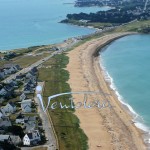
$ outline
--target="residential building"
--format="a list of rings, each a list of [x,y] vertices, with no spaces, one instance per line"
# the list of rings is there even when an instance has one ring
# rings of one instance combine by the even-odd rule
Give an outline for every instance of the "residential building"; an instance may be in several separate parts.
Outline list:
[[[35,67],[34,66],[31,70],[31,72],[37,73],[38,69]]]
[[[4,66],[3,67],[7,69],[12,68],[14,68],[16,70],[20,70],[21,68],[19,65],[15,64],[4,64]]]
[[[26,75],[26,78],[30,78],[36,75],[34,73],[30,71],[30,73],[29,71]]]
[[[9,92],[13,91],[14,90],[14,86],[9,85],[11,84],[6,84],[8,85],[5,85],[4,89]]]
[[[25,93],[22,93],[20,96],[20,101],[22,101],[26,99],[27,97]]]
[[[4,69],[4,74],[7,75],[11,74],[12,72],[12,70],[8,69]]]
[[[6,142],[11,143],[12,141],[10,135],[0,135],[0,141],[2,142]]]
[[[12,144],[17,145],[21,143],[22,142],[20,137],[19,136],[11,135],[10,136]]]
[[[0,91],[0,95],[3,96],[7,94],[7,90],[4,88],[3,87]]]
[[[9,102],[8,104],[7,102],[7,105],[1,108],[5,113],[14,113],[16,111],[16,107],[13,102]]]
[[[0,119],[0,127],[1,127],[8,128],[6,127],[12,126],[11,122],[8,117],[4,117]]]
[[[20,114],[16,117],[16,121],[14,121],[18,124],[24,124],[24,115]]]
[[[32,100],[30,99],[26,100],[21,101],[23,102],[19,102],[21,103],[21,107],[23,112],[28,113],[32,111],[31,104],[32,104]]]
[[[23,139],[23,145],[27,145],[28,146],[37,144],[40,140],[41,142],[41,138],[38,130],[35,130],[31,131],[31,132],[26,134]]]
[[[22,81],[23,80],[23,76],[22,75],[18,75],[17,77],[16,75],[16,81]]]
[[[34,93],[34,89],[28,85],[26,86],[25,86],[23,91],[25,94]]]
[[[36,125],[36,116],[25,116],[24,121],[25,123],[24,124],[25,128],[24,132],[27,133],[32,130],[35,129]]]
[[[0,111],[0,119],[1,119],[5,116],[1,110]]]
[[[21,140],[19,136],[11,135],[0,135],[0,141],[3,142],[7,142],[12,144],[17,145],[21,143]]]
[[[4,71],[0,71],[0,79],[4,79],[5,78],[5,74]]]
[[[17,82],[12,80],[12,81],[9,82],[9,86],[16,88],[18,88],[18,83]]]

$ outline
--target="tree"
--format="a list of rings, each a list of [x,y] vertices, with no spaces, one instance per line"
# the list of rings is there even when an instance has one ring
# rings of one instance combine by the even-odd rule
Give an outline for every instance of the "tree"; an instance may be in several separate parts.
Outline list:
[[[7,128],[8,132],[10,132],[15,135],[17,135],[22,139],[24,136],[25,135],[22,128],[20,126],[14,125],[9,127],[8,126],[8,130]]]

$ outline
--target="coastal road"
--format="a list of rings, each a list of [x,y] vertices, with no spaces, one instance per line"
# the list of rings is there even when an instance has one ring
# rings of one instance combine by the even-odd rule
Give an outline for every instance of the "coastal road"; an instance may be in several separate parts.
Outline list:
[[[28,67],[24,68],[20,71],[16,73],[9,76],[9,77],[2,81],[2,82],[7,83],[11,82],[9,81],[16,78],[16,76],[18,76],[20,74],[24,74],[30,71],[32,68],[37,67],[52,57],[58,53],[62,51],[57,51],[55,52],[54,52],[50,55],[44,58],[45,59],[40,59],[40,60],[33,64]]]
[[[73,38],[72,40],[73,41],[67,44],[66,43],[65,41],[63,45],[62,43],[62,46],[60,46],[58,51],[55,51],[48,56],[42,59],[41,59],[35,63],[34,63],[28,67],[24,68],[18,72],[14,74],[11,75],[2,81],[2,82],[7,83],[9,83],[11,80],[16,78],[16,76],[18,76],[20,74],[24,74],[30,71],[32,68],[37,67],[54,56],[54,55],[59,54],[66,50],[70,48],[78,42],[80,41],[75,39],[77,38]],[[64,45],[66,46],[63,46]]]
[[[58,149],[58,144],[57,137],[53,128],[52,122],[49,113],[44,113],[38,100],[36,96],[35,98],[35,102],[39,105],[38,108],[38,112],[42,120],[43,128],[45,131],[45,133],[47,140],[46,144],[42,146],[37,146],[37,148],[40,147],[47,147],[48,150],[54,150]],[[18,72],[9,76],[9,77],[2,81],[2,82],[7,83],[9,83],[11,80],[17,78],[15,77],[21,74],[24,74],[30,71],[33,67],[37,67],[54,56],[54,55],[62,53],[64,51],[65,51],[73,46],[79,42],[80,41],[75,38],[72,38],[71,42],[67,43],[67,42],[62,43],[60,47],[59,45],[59,50],[57,51],[55,51],[48,56],[42,59],[41,59],[35,63],[34,63],[28,67],[24,68]],[[23,147],[20,149],[25,150],[30,150],[33,148],[29,147]],[[43,82],[41,83],[37,83],[43,87],[44,86]]]
[[[48,150],[54,150],[58,149],[57,138],[57,137],[54,130],[51,119],[51,117],[50,117],[48,112],[44,112],[42,108],[39,100],[35,94],[35,98],[34,99],[36,103],[38,106],[38,115],[39,113],[41,120],[42,118],[42,126],[45,131],[45,135],[47,140],[46,144],[43,146],[47,146]],[[44,85],[44,82],[38,82],[37,86],[41,86],[43,90]]]

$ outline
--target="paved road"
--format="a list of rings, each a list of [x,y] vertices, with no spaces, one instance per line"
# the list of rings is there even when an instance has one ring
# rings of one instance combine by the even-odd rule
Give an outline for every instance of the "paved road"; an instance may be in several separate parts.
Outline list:
[[[38,115],[39,113],[41,120],[42,118],[42,126],[45,131],[45,134],[47,141],[44,145],[38,146],[34,146],[33,148],[38,147],[47,147],[47,150],[54,150],[58,149],[58,146],[55,134],[53,133],[55,132],[53,128],[51,119],[48,113],[45,113],[42,108],[39,100],[36,96],[36,94],[34,98],[34,99],[36,103],[38,106]],[[31,150],[32,148],[30,147],[23,147],[20,149],[25,150]],[[39,84],[42,88],[43,90],[44,82],[38,82],[37,87]]]
[[[30,71],[33,67],[37,67],[52,57],[57,54],[59,54],[71,47],[77,43],[78,42],[74,37],[73,41],[66,46],[64,47],[60,47],[59,50],[52,53],[48,56],[42,59],[41,59],[35,63],[31,65],[28,67],[27,67],[16,73],[11,75],[7,78],[2,81],[2,82],[7,83],[11,82],[10,81],[10,80],[15,79],[17,75],[22,74],[24,74]]]
[[[36,67],[43,63],[58,53],[62,52],[61,51],[57,51],[52,53],[51,54],[43,59],[41,59],[35,63],[26,68],[25,68],[18,72],[9,76],[9,77],[2,81],[3,82],[7,83],[11,80],[16,78],[16,76],[20,74],[24,74],[28,72],[34,67]]]
[[[38,98],[35,96],[35,98],[34,98],[36,103],[38,104],[38,113],[40,116],[42,120],[43,129],[45,130],[45,134],[48,141],[46,141],[48,142],[44,145],[48,147],[48,150],[56,150],[58,145],[57,144],[56,137],[54,133],[55,132],[53,128],[51,119],[48,113],[45,113],[42,108]],[[43,90],[44,82],[38,82],[37,87],[39,84],[42,88]]]

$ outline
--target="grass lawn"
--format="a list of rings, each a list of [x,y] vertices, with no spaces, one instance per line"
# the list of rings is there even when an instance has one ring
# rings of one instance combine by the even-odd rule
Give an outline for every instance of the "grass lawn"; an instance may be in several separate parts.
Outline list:
[[[35,46],[27,48],[12,50],[13,53],[13,51],[15,52],[19,55],[21,55],[14,58],[9,60],[10,61],[4,60],[0,60],[0,67],[3,67],[4,64],[13,63],[18,64],[22,67],[26,67],[34,63],[40,59],[41,59],[49,55],[50,55],[50,47],[52,46],[49,45],[45,45],[47,46]],[[27,53],[31,53],[32,51],[33,53],[37,54],[37,56],[30,55],[26,55]],[[0,53],[0,57],[5,55],[4,54],[4,53]],[[40,53],[43,52],[43,54],[42,55],[38,55]],[[48,51],[49,53],[47,53]]]
[[[36,56],[31,56],[33,55],[29,56],[24,56],[18,57],[12,60],[13,62],[14,63],[19,65],[24,68],[25,67],[26,67],[32,64],[45,57],[51,54],[44,53],[44,54]]]
[[[72,109],[62,109],[58,108],[52,111],[49,107],[49,112],[53,122],[54,126],[58,139],[59,145],[59,149],[66,150],[66,149],[73,150],[87,150],[88,146],[87,145],[87,138],[83,131],[80,127],[78,118],[74,115],[74,110]],[[61,55],[57,55],[43,64],[43,65],[48,66],[52,66],[49,68],[40,68],[39,71],[39,80],[45,81],[44,93],[43,94],[44,100],[46,104],[48,96],[56,94],[70,91],[70,88],[68,83],[66,83],[69,78],[69,73],[64,69],[69,61],[68,57],[64,54],[59,54]],[[54,100],[56,100],[63,103],[64,104],[69,105],[69,97],[68,95],[66,96],[56,97],[58,98]]]
[[[144,21],[139,21],[133,22],[123,26],[116,28],[118,29],[113,30],[113,32],[121,32],[132,31],[137,32],[141,30],[139,29],[150,26],[150,20],[146,20]],[[83,23],[83,25],[88,26],[92,26],[96,28],[101,28],[109,26],[113,26],[112,25],[111,23],[105,23],[96,22],[92,23]]]
[[[100,29],[105,27],[109,27],[112,26],[112,23],[105,23],[95,22],[94,23],[90,23],[86,24],[89,26],[93,26],[95,28],[100,28]]]
[[[134,22],[124,26],[120,27],[113,31],[118,32],[132,31],[138,32],[136,31],[138,31],[142,28],[149,26],[150,26],[150,20],[145,20],[147,21],[142,21]]]
[[[12,63],[12,61],[2,60],[0,60],[0,67],[3,67],[4,65],[5,64]]]

